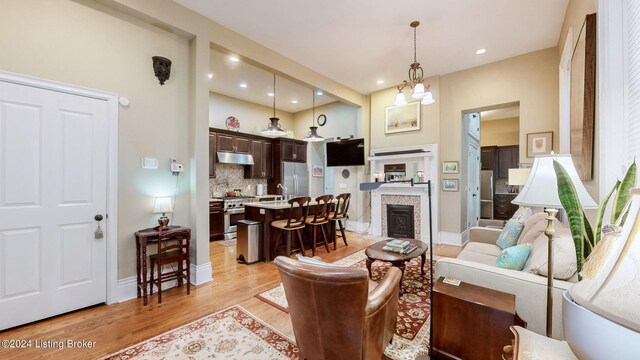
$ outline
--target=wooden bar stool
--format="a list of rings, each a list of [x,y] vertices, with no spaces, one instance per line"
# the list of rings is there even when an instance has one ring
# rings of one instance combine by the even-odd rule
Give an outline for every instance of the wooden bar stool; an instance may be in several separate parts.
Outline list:
[[[272,222],[271,226],[279,230],[274,250],[276,254],[284,232],[288,232],[286,239],[286,256],[289,257],[291,253],[291,244],[294,232],[296,233],[299,241],[300,249],[303,255],[305,252],[301,232],[305,227],[305,220],[307,216],[310,197],[299,197],[288,200],[288,202],[291,206],[289,211],[289,215],[288,219],[277,220]],[[296,211],[293,204],[298,204],[300,216],[295,216],[297,209]]]
[[[187,290],[187,294],[190,294],[190,229],[186,228],[179,228],[164,231],[160,229],[157,247],[157,253],[149,256],[151,269],[150,284],[150,294],[153,295],[153,287],[155,283],[158,290],[158,303],[162,303],[162,282],[177,280],[178,286],[183,286],[183,279],[186,280]],[[176,264],[176,268],[172,267],[170,271],[163,272],[163,265]],[[157,279],[155,274],[157,271]]]
[[[336,196],[337,204],[336,202],[335,211],[329,212],[329,220],[335,223],[333,227],[331,227],[332,232],[331,237],[334,243],[334,250],[338,249],[337,248],[337,240],[338,236],[337,232],[338,226],[341,234],[340,236],[344,242],[345,246],[348,246],[344,230],[344,225],[341,221],[348,219],[348,211],[350,203],[351,193],[343,193]]]
[[[316,203],[314,214],[313,216],[307,216],[306,220],[306,224],[310,226],[312,233],[312,256],[315,256],[315,249],[317,245],[324,244],[328,254],[330,251],[328,245],[328,240],[324,229],[327,224],[329,224],[329,213],[331,209],[331,201],[333,197],[332,195],[321,195],[315,199]],[[323,242],[318,244],[316,243],[317,235],[317,229],[320,228],[323,238]]]

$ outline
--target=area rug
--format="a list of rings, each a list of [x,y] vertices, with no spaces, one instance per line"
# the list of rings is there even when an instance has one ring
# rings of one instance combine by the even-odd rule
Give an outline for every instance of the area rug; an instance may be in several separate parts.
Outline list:
[[[420,258],[418,257],[407,263],[404,274],[403,283],[403,294],[400,298],[398,309],[398,320],[392,345],[387,347],[384,354],[387,359],[412,360],[418,355],[427,354],[429,339],[429,310],[430,306],[428,265],[424,267],[427,275],[422,275],[420,269]],[[257,298],[279,309],[288,313],[288,305],[282,284],[276,287],[256,295]],[[348,266],[366,268],[366,256],[362,250],[333,263]],[[391,265],[385,262],[375,261],[372,265],[372,280],[376,282],[381,281]],[[435,267],[435,261],[431,264]]]
[[[188,324],[155,337],[103,358],[103,360],[116,360],[133,359],[137,360],[184,359],[294,359],[299,359],[299,351],[295,343],[238,305],[236,305],[212,314]]]
[[[227,247],[234,246],[236,246],[237,242],[237,239],[230,239],[232,240],[219,241],[215,242],[219,245]]]

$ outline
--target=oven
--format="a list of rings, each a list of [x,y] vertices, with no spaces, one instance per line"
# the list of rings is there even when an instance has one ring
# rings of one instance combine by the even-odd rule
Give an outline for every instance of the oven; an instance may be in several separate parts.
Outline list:
[[[237,237],[237,225],[238,221],[242,220],[245,218],[244,214],[245,212],[243,207],[239,207],[235,208],[229,208],[224,210],[224,234],[225,240],[233,239]]]

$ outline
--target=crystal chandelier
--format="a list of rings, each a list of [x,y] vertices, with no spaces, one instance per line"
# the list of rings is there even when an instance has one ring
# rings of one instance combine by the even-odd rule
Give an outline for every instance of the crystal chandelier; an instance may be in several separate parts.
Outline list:
[[[423,69],[417,61],[416,50],[416,28],[420,25],[420,21],[414,21],[409,24],[413,28],[414,34],[414,41],[413,45],[414,51],[414,60],[410,67],[408,74],[409,76],[409,81],[405,80],[397,87],[398,91],[394,105],[404,105],[408,103],[403,92],[404,87],[408,87],[413,88],[412,98],[417,99],[422,99],[421,103],[426,105],[435,103],[432,93],[429,90],[429,85],[425,87],[423,83],[424,78],[423,75]]]

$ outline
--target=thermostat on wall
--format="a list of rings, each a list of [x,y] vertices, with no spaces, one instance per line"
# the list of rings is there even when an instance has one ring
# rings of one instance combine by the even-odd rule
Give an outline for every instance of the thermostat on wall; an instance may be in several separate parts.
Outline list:
[[[178,161],[174,158],[172,158],[171,161],[170,168],[172,173],[175,174],[180,173],[184,171],[183,165],[179,163],[176,162]]]

